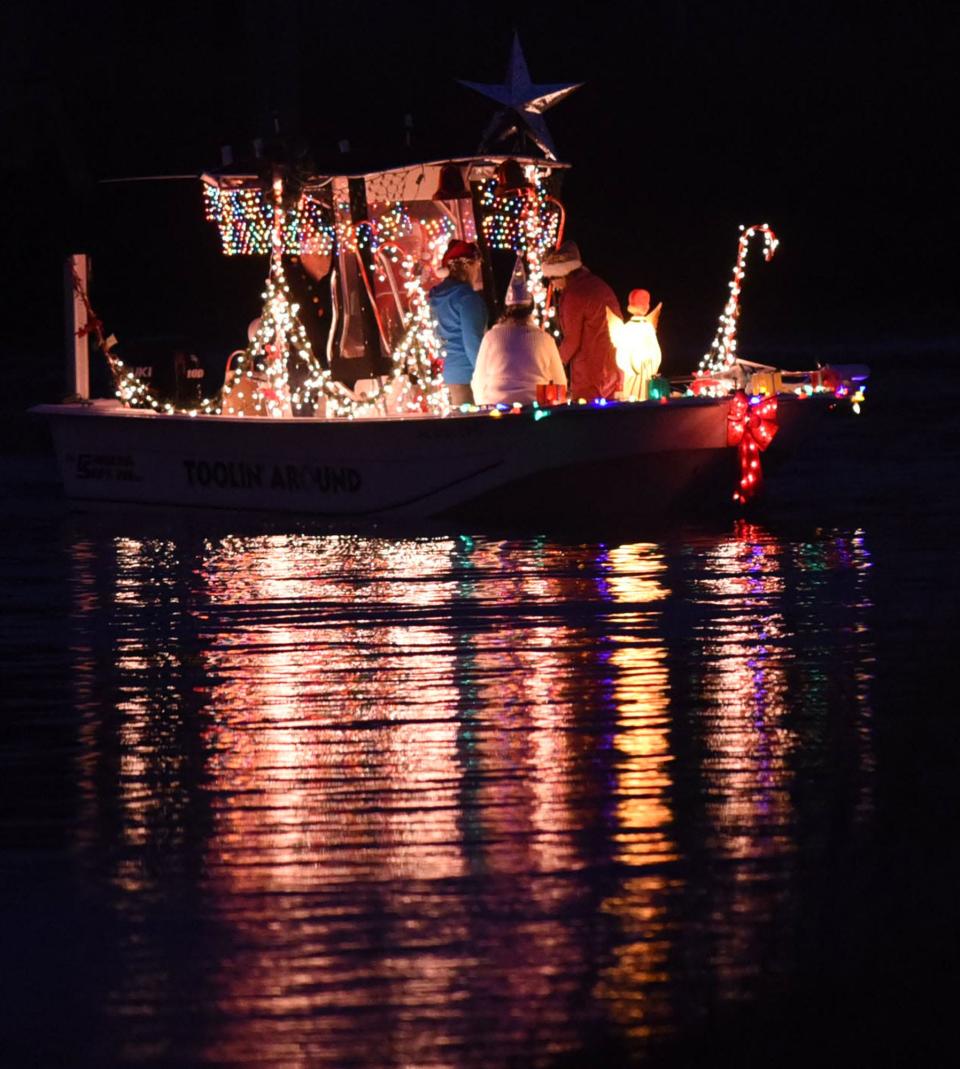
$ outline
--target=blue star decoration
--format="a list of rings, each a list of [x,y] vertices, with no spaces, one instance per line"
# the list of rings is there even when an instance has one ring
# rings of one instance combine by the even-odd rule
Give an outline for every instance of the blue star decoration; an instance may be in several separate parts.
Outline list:
[[[460,80],[460,84],[481,93],[504,107],[496,114],[485,132],[479,151],[484,151],[491,136],[495,133],[499,141],[521,128],[550,160],[557,160],[553,140],[541,115],[585,83],[565,83],[538,85],[532,83],[518,35],[515,31],[507,74],[503,84],[483,84]]]

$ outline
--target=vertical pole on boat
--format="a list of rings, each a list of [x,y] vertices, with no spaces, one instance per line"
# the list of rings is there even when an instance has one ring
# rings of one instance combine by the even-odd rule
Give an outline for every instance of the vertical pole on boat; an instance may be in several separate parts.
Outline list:
[[[89,342],[86,330],[88,316],[82,295],[75,284],[75,279],[79,279],[83,294],[87,292],[89,272],[89,259],[86,253],[78,253],[67,256],[64,265],[64,281],[66,348],[66,383],[68,396],[90,399],[89,370]]]
[[[363,326],[363,335],[364,355],[369,365],[368,376],[375,377],[389,373],[392,369],[392,362],[381,341],[376,312],[362,280],[358,288],[360,318]],[[349,211],[353,223],[370,220],[370,209],[365,178],[348,178]],[[358,254],[364,255],[361,247]]]
[[[335,223],[338,235],[346,235],[346,240],[339,240],[338,264],[342,315],[340,319],[339,336],[334,343],[331,370],[334,377],[352,386],[357,379],[377,374],[374,364],[380,353],[376,320],[367,297],[357,253],[354,251],[357,223],[367,219],[367,211],[364,180],[345,177],[333,177],[332,184]]]

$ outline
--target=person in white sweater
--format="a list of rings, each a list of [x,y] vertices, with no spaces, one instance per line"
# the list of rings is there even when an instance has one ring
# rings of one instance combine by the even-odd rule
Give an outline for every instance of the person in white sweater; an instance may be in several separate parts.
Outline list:
[[[566,375],[555,340],[532,320],[533,301],[529,293],[522,260],[518,257],[507,292],[503,317],[484,336],[479,349],[471,385],[476,404],[516,403],[529,404],[537,399],[537,386],[547,384],[566,385]]]

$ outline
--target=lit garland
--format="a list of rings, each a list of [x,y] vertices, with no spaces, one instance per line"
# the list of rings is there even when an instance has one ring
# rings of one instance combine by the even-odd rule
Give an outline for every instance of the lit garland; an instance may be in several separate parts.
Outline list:
[[[369,250],[377,271],[376,258],[380,250],[414,234],[414,221],[400,202],[396,202],[385,210],[376,214],[372,223],[367,221],[341,228],[339,235],[340,246],[355,253],[361,250]],[[429,265],[435,274],[440,270],[442,257],[451,239],[457,236],[456,226],[448,216],[443,215],[436,218],[416,220],[423,237]],[[469,241],[476,240],[471,226],[466,226],[464,240]],[[385,281],[382,271],[378,271],[378,279]]]
[[[737,391],[732,399],[727,419],[727,446],[738,446],[740,466],[740,478],[738,487],[733,496],[735,501],[743,505],[759,491],[762,481],[762,471],[759,454],[767,449],[777,432],[777,400],[775,396],[762,398],[757,396],[749,400],[743,391]]]
[[[407,298],[405,310],[401,305],[403,334],[391,354],[394,365],[391,405],[397,410],[411,412],[427,412],[445,416],[450,410],[449,395],[442,378],[442,367],[445,356],[416,260],[397,244],[398,240],[413,233],[413,223],[402,204],[398,201],[372,221],[363,221],[352,226],[355,240],[351,242],[377,322],[384,348],[390,348],[369,279],[368,264],[380,282],[387,281],[386,263],[399,266],[402,286]],[[418,219],[425,240],[431,268],[436,272],[451,237],[456,233],[453,222],[445,216],[436,219]],[[353,414],[367,414],[370,410],[387,411],[387,389],[378,385],[373,394],[364,400]]]
[[[148,386],[128,368],[119,357],[107,355],[114,381],[115,395],[123,405],[133,408],[147,408],[173,415],[177,410],[173,404],[159,401],[152,395]]]
[[[748,228],[740,227],[737,258],[729,288],[730,294],[719,322],[716,335],[709,350],[701,360],[694,378],[721,376],[732,371],[736,365],[737,347],[737,323],[740,311],[740,295],[745,274],[745,265],[750,239],[760,232],[764,237],[764,256],[767,263],[771,260],[779,243],[772,229],[766,224],[758,224]]]
[[[372,273],[380,283],[390,282],[402,316],[406,314],[400,303],[399,294],[392,279],[387,277],[386,262],[396,263],[398,256],[404,257],[403,250],[397,245],[398,241],[414,233],[413,223],[401,202],[395,202],[384,211],[374,214],[374,219],[340,223],[337,228],[338,248],[355,256],[360,270],[361,278],[377,323],[380,338],[386,350],[390,347],[370,277]],[[442,256],[450,239],[456,232],[453,222],[445,216],[435,220],[419,219],[420,229],[425,236],[430,265],[435,274],[439,271]],[[340,207],[346,211],[346,205]]]
[[[325,417],[351,418],[387,412],[386,390],[378,386],[372,395],[359,399],[318,363],[297,313],[299,307],[289,302],[289,290],[282,267],[282,255],[286,248],[286,236],[280,223],[274,226],[270,276],[268,280],[261,322],[248,350],[239,357],[237,370],[224,389],[220,407],[207,402],[204,410],[243,416],[249,398],[255,415],[282,416],[292,411],[300,415],[322,403]],[[423,411],[445,416],[449,411],[449,397],[438,370],[444,356],[423,287],[416,275],[414,259],[405,256],[399,264],[410,303],[403,337],[393,352],[396,407],[409,411]],[[372,258],[375,271],[377,253],[396,264],[402,254],[394,239],[409,234],[413,227],[402,205],[396,202],[373,220],[338,226],[339,248],[355,253],[372,302],[373,298],[365,259]],[[288,368],[290,355],[306,365],[308,375],[298,390],[290,391]],[[282,185],[276,180],[274,220],[281,220]],[[382,266],[377,275],[385,279]]]
[[[101,322],[94,316],[81,282],[75,273],[74,284],[87,309],[88,319],[84,333],[93,333],[108,362],[114,382],[115,395],[125,407],[150,409],[163,414],[208,415],[245,415],[249,398],[254,415],[280,417],[290,414],[291,406],[299,412],[303,407],[303,398],[291,399],[286,360],[291,349],[312,368],[316,363],[302,325],[296,318],[297,306],[289,303],[289,292],[279,255],[272,259],[260,325],[248,350],[240,354],[232,375],[224,386],[220,402],[205,398],[197,408],[184,408],[156,399],[146,384],[130,370],[112,350],[112,339],[104,339]],[[346,405],[353,403],[352,395],[332,379],[327,386],[335,399]]]
[[[376,412],[380,391],[374,398],[359,400],[318,363],[297,313],[299,307],[291,304],[282,265],[284,242],[282,227],[278,221],[274,229],[270,276],[264,296],[264,313],[250,348],[241,360],[247,367],[246,376],[252,386],[254,411],[258,414],[282,416],[292,409],[299,414],[323,402],[325,416],[352,418]],[[308,374],[301,388],[292,394],[289,389],[288,358],[291,351],[307,366]],[[363,269],[361,232],[367,232],[371,245],[378,240],[376,224],[362,222],[352,227],[352,245]],[[278,177],[274,185],[277,220],[281,219],[282,183]],[[223,402],[229,414],[236,411],[230,404],[232,385],[225,388]]]
[[[543,256],[549,248],[557,246],[562,238],[562,211],[551,206],[541,185],[539,172],[535,172],[534,177],[537,199],[536,210],[527,210],[524,220],[524,248],[527,272],[527,285],[534,302],[534,317],[536,322],[546,327],[555,310],[549,307],[549,291],[544,279],[542,268]]]

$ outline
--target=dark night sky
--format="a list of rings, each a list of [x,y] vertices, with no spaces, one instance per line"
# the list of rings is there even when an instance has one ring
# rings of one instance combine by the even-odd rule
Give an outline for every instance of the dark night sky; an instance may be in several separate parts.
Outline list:
[[[783,243],[772,265],[750,258],[740,349],[770,355],[845,345],[848,358],[879,345],[951,344],[960,336],[951,262],[955,175],[948,162],[958,21],[947,4],[885,10],[877,3],[666,2],[577,5],[569,16],[540,5],[250,3],[144,5],[101,1],[48,8],[16,2],[0,14],[0,163],[6,212],[3,349],[43,353],[61,347],[59,257],[73,243],[96,253],[99,313],[118,334],[148,316],[158,332],[185,330],[201,342],[229,343],[256,310],[263,263],[220,259],[214,227],[203,222],[198,184],[97,186],[102,177],[215,170],[224,142],[242,150],[262,130],[271,105],[302,130],[320,170],[404,163],[403,115],[414,115],[414,156],[428,158],[473,150],[494,105],[454,81],[502,81],[513,28],[519,30],[534,82],[586,81],[586,86],[546,115],[561,157],[575,166],[564,188],[570,235],[579,240],[586,261],[623,296],[640,284],[665,301],[663,328],[667,371],[688,371],[711,339],[734,257],[738,223],[768,221]],[[353,161],[345,167],[335,144],[349,137]]]

